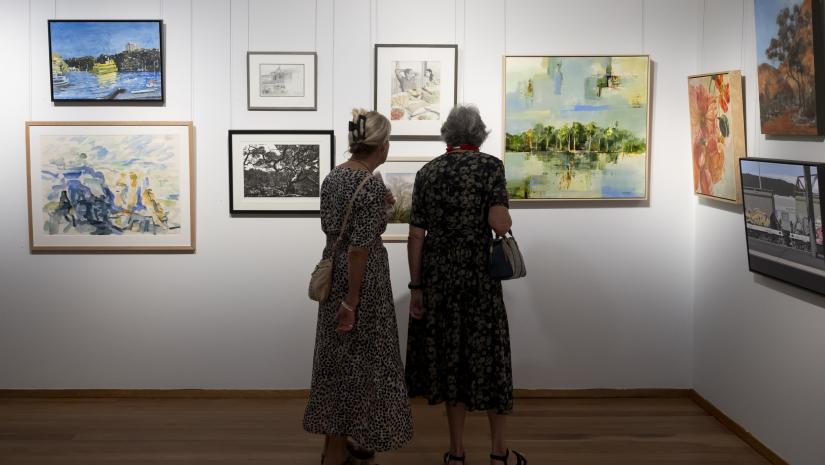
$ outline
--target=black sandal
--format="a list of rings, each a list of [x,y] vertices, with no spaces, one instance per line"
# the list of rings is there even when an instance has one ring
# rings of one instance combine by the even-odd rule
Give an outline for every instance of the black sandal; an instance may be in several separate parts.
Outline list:
[[[444,457],[444,465],[448,465],[450,461],[455,461],[463,463],[465,462],[466,455],[460,457],[451,455],[449,452],[445,452]]]
[[[507,465],[509,457],[510,451],[508,448],[506,454],[503,456],[498,456],[494,454],[490,453],[490,459],[500,461]],[[516,465],[527,465],[527,459],[516,451],[511,451],[516,455],[517,459]]]

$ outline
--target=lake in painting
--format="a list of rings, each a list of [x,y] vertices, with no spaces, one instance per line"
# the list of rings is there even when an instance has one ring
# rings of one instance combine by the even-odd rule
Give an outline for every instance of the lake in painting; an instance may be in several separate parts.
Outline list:
[[[163,87],[161,41],[161,21],[65,21],[51,20],[49,24],[51,59],[52,96],[54,101],[116,100],[149,101],[163,101]]]

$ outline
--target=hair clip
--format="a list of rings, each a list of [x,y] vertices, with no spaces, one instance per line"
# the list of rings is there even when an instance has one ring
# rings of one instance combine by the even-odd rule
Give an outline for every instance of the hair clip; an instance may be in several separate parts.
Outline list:
[[[348,127],[350,132],[354,133],[353,136],[353,142],[362,142],[366,137],[365,133],[366,131],[366,115],[361,114],[357,116],[357,121],[350,121]]]

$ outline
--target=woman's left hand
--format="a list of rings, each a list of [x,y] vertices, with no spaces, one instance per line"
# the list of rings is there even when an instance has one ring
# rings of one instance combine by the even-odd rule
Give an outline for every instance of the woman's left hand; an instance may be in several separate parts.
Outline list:
[[[423,294],[421,289],[415,289],[411,291],[411,298],[409,308],[410,314],[412,318],[418,320],[422,319],[424,313],[423,302]]]

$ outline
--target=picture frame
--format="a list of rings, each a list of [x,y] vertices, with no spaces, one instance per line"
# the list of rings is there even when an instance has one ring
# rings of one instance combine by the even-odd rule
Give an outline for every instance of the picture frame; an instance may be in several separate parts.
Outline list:
[[[825,52],[823,48],[825,37],[823,1],[791,0],[782,1],[770,0],[754,0],[754,15],[757,80],[760,132],[768,136],[787,137],[815,137],[825,134]]]
[[[693,75],[688,77],[688,94],[689,98],[692,160],[694,183],[694,192],[697,197],[734,204],[742,204],[741,180],[739,170],[739,159],[747,156],[746,124],[744,112],[744,80],[740,70],[731,70]]]
[[[195,221],[194,134],[192,123],[187,121],[156,122],[134,121],[102,122],[26,122],[26,151],[29,242],[31,252],[195,252]]]
[[[397,202],[388,211],[388,222],[386,231],[382,235],[382,240],[389,242],[403,242],[407,240],[409,227],[409,217],[411,206],[414,180],[417,173],[425,164],[434,159],[434,157],[420,156],[406,156],[402,157],[388,157],[387,161],[376,170],[387,188],[392,192]]]
[[[502,152],[511,203],[594,202],[645,202],[649,200],[650,184],[650,157],[652,64],[649,55],[507,55],[503,57],[503,91]],[[533,130],[538,123],[551,132],[547,139],[552,143],[541,151],[542,144],[526,144],[525,133]],[[537,111],[527,112],[527,100],[531,98],[551,118],[535,121]],[[576,138],[571,136],[573,126],[581,129]],[[562,112],[561,105],[569,106],[573,111]],[[534,99],[535,93],[542,93],[542,99]],[[595,132],[593,137],[588,136],[590,128]],[[597,134],[612,136],[598,139]],[[568,131],[559,138],[561,130]],[[589,165],[598,168],[591,172]],[[593,141],[598,142],[593,150]]]
[[[825,189],[825,179],[819,175],[825,171],[825,163],[751,157],[739,159],[742,182],[743,212],[749,267],[750,271],[825,295],[825,251],[823,247],[822,220],[825,213],[820,195]]]
[[[374,96],[373,109],[386,116],[392,122],[392,131],[391,140],[440,140],[440,129],[449,112],[457,104],[458,60],[458,47],[454,44],[376,44],[374,51]]]
[[[165,101],[164,46],[163,21],[158,19],[138,20],[113,19],[99,20],[72,19],[68,20],[49,19],[48,24],[50,91],[51,101],[57,104],[77,104],[118,105],[134,104],[163,105]],[[122,45],[115,40],[126,40]]]
[[[247,55],[247,95],[248,111],[317,111],[317,52],[279,52],[249,51]]]
[[[334,132],[330,130],[230,130],[228,134],[229,160],[229,204],[230,214],[293,214],[316,213],[320,212],[320,189],[322,181],[334,166]]]

